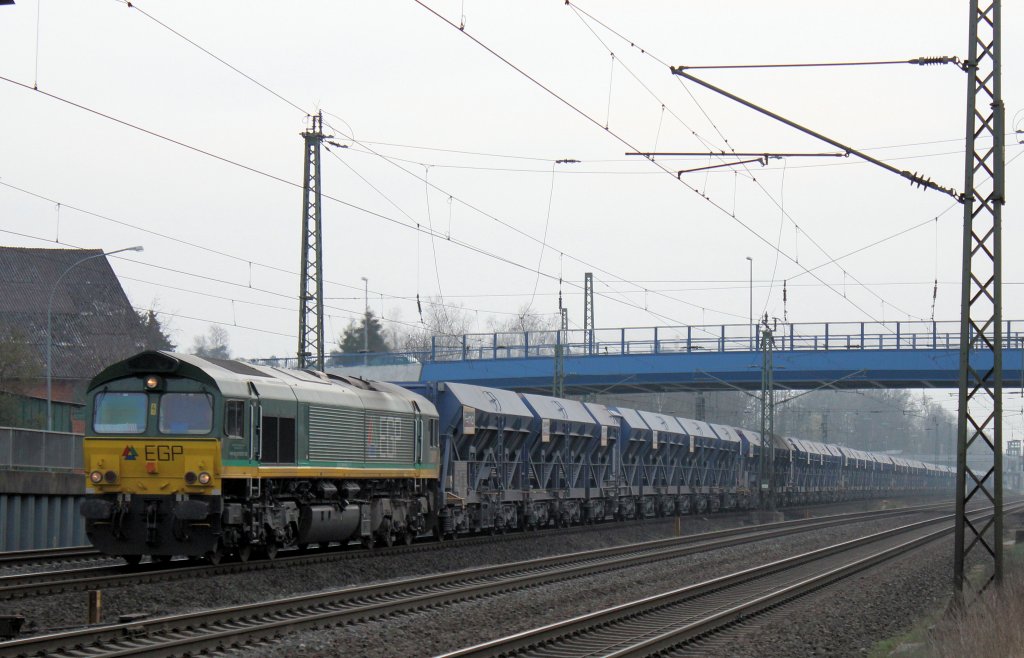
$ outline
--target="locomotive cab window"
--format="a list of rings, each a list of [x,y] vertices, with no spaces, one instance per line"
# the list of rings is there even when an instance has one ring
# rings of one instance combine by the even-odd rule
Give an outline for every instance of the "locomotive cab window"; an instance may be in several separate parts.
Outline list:
[[[103,392],[95,396],[93,428],[96,433],[122,434],[138,434],[143,432],[146,428],[147,395],[145,393],[131,392],[122,393],[116,392]]]
[[[244,437],[244,408],[245,402],[233,400],[225,402],[225,435],[231,437]]]
[[[213,397],[205,393],[166,393],[161,396],[159,419],[159,429],[162,434],[206,434],[211,431],[213,423]]]

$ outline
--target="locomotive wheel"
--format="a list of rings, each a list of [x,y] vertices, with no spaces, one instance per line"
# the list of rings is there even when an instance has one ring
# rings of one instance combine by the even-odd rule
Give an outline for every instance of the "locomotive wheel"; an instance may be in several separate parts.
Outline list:
[[[238,555],[239,559],[242,563],[246,563],[250,560],[252,552],[252,546],[249,544],[243,544],[238,549]]]
[[[139,564],[142,558],[142,555],[126,555],[121,557],[126,561],[126,563],[131,566],[135,566]]]
[[[208,562],[212,565],[216,566],[220,564],[223,558],[223,552],[221,547],[218,542],[218,545],[212,550],[207,552],[205,556]]]

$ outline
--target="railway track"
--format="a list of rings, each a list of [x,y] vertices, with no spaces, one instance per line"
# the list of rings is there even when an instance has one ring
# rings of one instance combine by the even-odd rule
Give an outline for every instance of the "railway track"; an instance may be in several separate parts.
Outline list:
[[[444,658],[528,655],[550,657],[601,656],[619,658],[656,655],[688,655],[687,645],[725,629],[735,632],[736,627],[764,612],[906,553],[951,533],[953,516],[923,521],[849,541],[674,590],[446,654]],[[992,517],[990,510],[971,514],[977,520]],[[1007,512],[1023,509],[1024,503],[1005,508]],[[935,523],[943,523],[945,527],[933,529]]]
[[[218,575],[326,563],[376,556],[385,556],[439,550],[444,550],[450,543],[424,542],[386,548],[300,552],[293,554],[282,553],[274,560],[267,559],[224,563],[217,565],[186,560],[178,560],[162,563],[145,563],[133,567],[125,565],[76,568],[57,571],[46,571],[0,576],[0,600],[5,600],[95,589],[135,585],[141,583],[166,582]],[[791,529],[796,532],[805,527],[826,527],[860,519],[878,519],[892,516],[926,512],[948,508],[948,502],[878,511],[856,512],[766,524],[756,527],[767,529]],[[460,538],[454,545],[473,545],[522,540],[532,536],[523,532],[498,538],[487,536]],[[681,541],[697,541],[703,538],[736,536],[750,531],[751,526],[686,536]],[[556,531],[561,533],[590,531],[593,527],[580,526]]]
[[[907,508],[880,513],[858,513],[714,532],[485,567],[300,596],[278,600],[90,628],[0,643],[0,655],[94,656],[165,655],[215,650],[275,637],[285,633],[314,626],[360,622],[396,613],[407,612],[590,575],[786,535],[854,522],[910,513]]]
[[[0,552],[0,567],[18,566],[41,563],[49,563],[65,561],[89,559],[109,559],[91,546],[75,546],[59,548],[23,550],[18,551]]]
[[[379,549],[316,551],[307,553],[281,554],[275,560],[254,560],[247,562],[232,562],[213,565],[203,562],[183,560],[161,563],[145,563],[133,567],[125,565],[80,568],[57,571],[46,571],[0,576],[0,601],[59,594],[90,589],[135,585],[144,582],[162,582],[217,575],[327,563],[371,557],[379,557],[444,550],[450,541],[440,543],[428,541]],[[929,505],[881,511],[858,512],[765,524],[757,528],[793,528],[795,532],[811,523],[813,527],[823,527],[864,519],[883,519],[888,517],[931,512],[948,508],[948,501]],[[487,535],[459,538],[454,545],[471,545],[530,538],[531,534],[517,533],[499,538]],[[725,537],[734,536],[751,531],[749,527],[683,536],[682,541],[694,541],[707,537]],[[578,526],[556,531],[561,533],[593,531],[593,526]],[[629,522],[634,524],[652,522],[648,520]],[[680,541],[676,538],[668,541]]]

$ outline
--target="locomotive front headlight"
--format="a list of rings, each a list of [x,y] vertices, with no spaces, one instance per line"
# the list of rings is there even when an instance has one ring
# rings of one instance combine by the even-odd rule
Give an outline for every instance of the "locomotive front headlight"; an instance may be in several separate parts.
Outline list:
[[[101,483],[103,479],[103,474],[100,470],[95,470],[90,473],[90,481],[95,484]]]
[[[198,476],[198,480],[201,485],[208,485],[212,479],[210,473],[206,472],[200,472]]]
[[[197,480],[197,476],[195,472],[189,471],[185,473],[184,478],[187,484],[191,485],[195,484]]]
[[[145,388],[148,390],[155,390],[159,388],[161,384],[161,380],[160,377],[153,375],[150,376],[145,379]]]
[[[109,470],[104,474],[104,478],[107,483],[114,483],[117,479],[117,474],[113,470]]]

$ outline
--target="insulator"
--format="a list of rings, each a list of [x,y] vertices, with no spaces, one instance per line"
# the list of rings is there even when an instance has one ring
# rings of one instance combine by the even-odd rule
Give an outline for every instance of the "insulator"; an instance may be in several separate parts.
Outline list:
[[[937,57],[922,57],[910,60],[909,63],[921,66],[938,65],[944,65],[952,63],[956,61],[955,57],[945,56],[939,56]]]

